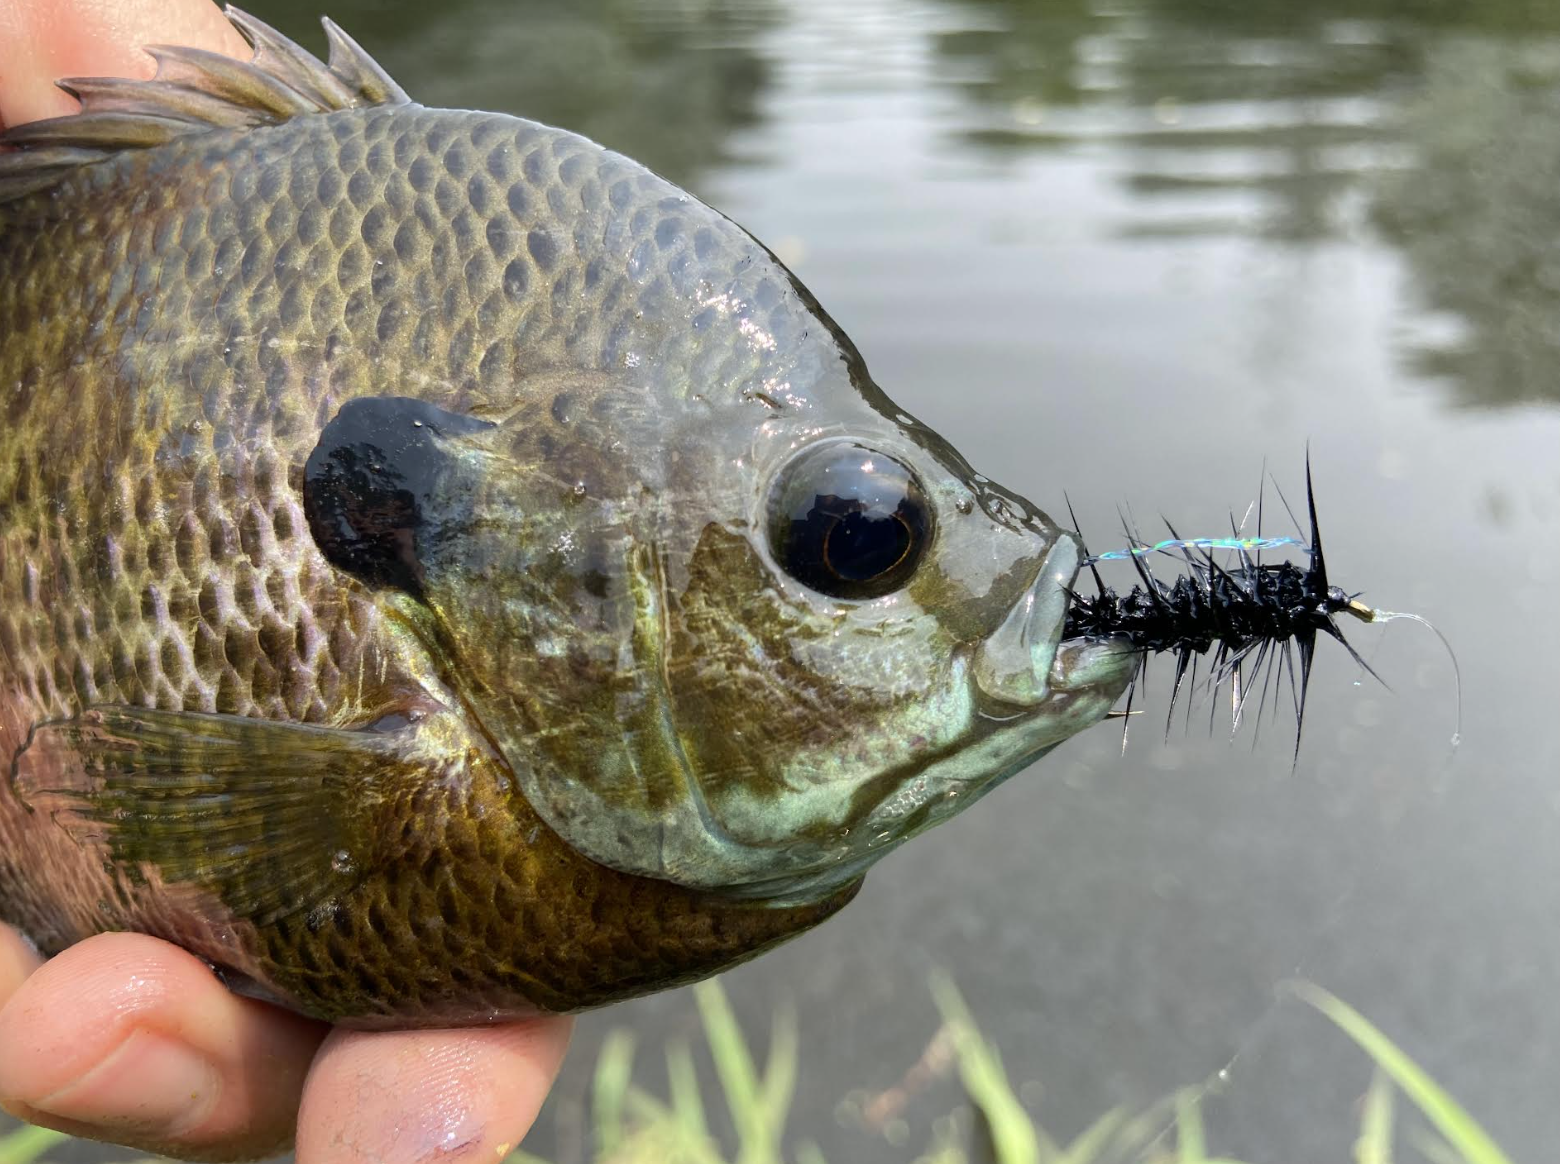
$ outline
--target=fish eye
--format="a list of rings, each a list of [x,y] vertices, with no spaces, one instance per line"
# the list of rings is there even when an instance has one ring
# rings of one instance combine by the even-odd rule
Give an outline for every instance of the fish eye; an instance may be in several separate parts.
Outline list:
[[[932,537],[932,514],[919,481],[909,468],[892,457],[856,444],[832,443],[803,453],[782,471],[771,494],[768,516],[770,546],[775,559],[792,578],[821,593],[844,600],[880,597],[902,587],[911,577]]]

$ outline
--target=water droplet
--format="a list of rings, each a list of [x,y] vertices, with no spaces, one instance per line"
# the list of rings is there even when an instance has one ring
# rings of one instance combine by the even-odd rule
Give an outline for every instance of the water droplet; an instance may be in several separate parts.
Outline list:
[[[972,499],[968,497],[960,497],[955,504],[955,508],[960,514],[967,515],[973,512],[974,507],[974,503]]]
[[[353,872],[354,864],[350,852],[344,849],[336,851],[331,857],[331,869],[338,874],[347,875]]]

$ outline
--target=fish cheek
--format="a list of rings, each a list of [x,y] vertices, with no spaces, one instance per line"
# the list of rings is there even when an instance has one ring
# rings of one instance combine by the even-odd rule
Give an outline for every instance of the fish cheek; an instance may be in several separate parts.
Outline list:
[[[689,561],[687,585],[679,598],[669,658],[668,677],[680,735],[704,795],[716,817],[738,838],[755,844],[834,843],[841,823],[835,809],[849,793],[834,786],[828,768],[807,766],[803,788],[797,787],[799,757],[838,755],[872,732],[886,710],[883,689],[850,681],[847,669],[816,666],[845,620],[783,600],[764,562],[744,537],[713,524],[705,529]]]
[[[706,797],[717,803],[734,787],[758,797],[777,797],[785,791],[773,773],[775,753],[789,750],[812,726],[797,714],[806,677],[789,673],[790,640],[807,629],[787,617],[755,552],[743,537],[713,524],[705,528],[689,558],[686,584],[679,596],[671,628],[666,675],[680,737]]]

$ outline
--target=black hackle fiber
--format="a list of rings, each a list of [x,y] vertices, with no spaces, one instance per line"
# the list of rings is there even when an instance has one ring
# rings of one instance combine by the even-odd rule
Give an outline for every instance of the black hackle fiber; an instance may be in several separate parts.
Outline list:
[[[1309,560],[1304,569],[1290,561],[1264,565],[1243,551],[1227,566],[1220,565],[1209,550],[1181,550],[1184,568],[1170,583],[1155,577],[1143,555],[1131,558],[1140,582],[1124,595],[1105,585],[1095,571],[1096,595],[1073,593],[1063,637],[1124,640],[1141,655],[1140,669],[1150,654],[1171,653],[1176,658],[1171,714],[1189,668],[1195,673],[1195,657],[1213,654],[1212,688],[1231,681],[1235,725],[1251,688],[1241,688],[1243,662],[1250,658],[1258,669],[1265,665],[1289,670],[1297,722],[1296,755],[1317,633],[1337,639],[1365,667],[1336,624],[1335,616],[1348,610],[1354,597],[1328,582],[1308,464],[1307,498],[1311,527]],[[1267,698],[1269,672],[1263,683],[1259,704]],[[1299,666],[1297,676],[1290,644],[1298,648]],[[1166,521],[1172,537],[1180,537]],[[1130,530],[1134,544],[1143,544]]]

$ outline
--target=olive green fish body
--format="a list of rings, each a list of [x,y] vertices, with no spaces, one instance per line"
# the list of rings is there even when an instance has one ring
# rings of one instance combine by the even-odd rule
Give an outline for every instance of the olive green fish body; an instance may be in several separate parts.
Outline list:
[[[0,747],[14,762],[0,797],[0,915],[51,953],[100,930],[137,929],[185,944],[245,989],[323,1018],[365,1025],[465,1022],[589,1006],[705,976],[817,923],[848,901],[868,863],[1105,713],[1126,677],[1126,666],[1060,636],[1057,590],[1077,569],[1076,545],[1028,503],[991,485],[870,383],[859,355],[788,272],[741,228],[631,161],[575,135],[507,116],[416,107],[333,26],[329,69],[250,18],[233,17],[259,49],[254,63],[165,50],[156,82],[76,82],[83,114],[10,131],[0,173]],[[827,495],[805,473],[902,482],[891,522],[854,495],[817,548],[803,538]],[[847,573],[809,578],[808,553]],[[795,524],[775,506],[802,497]]]

